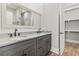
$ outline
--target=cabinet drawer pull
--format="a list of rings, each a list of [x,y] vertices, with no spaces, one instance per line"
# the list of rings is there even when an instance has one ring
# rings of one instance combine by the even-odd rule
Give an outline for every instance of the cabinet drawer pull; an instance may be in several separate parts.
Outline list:
[[[27,56],[27,54],[23,54],[22,56]]]

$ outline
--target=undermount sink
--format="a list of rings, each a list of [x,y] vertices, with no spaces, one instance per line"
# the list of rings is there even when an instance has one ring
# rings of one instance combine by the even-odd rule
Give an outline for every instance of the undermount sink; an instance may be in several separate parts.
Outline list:
[[[21,40],[25,39],[30,36],[37,35],[35,34],[27,34],[29,35],[24,35],[18,36],[10,37],[11,40]]]
[[[21,38],[23,36],[17,36],[15,37],[10,37],[13,38]]]
[[[12,40],[23,40],[27,38],[38,36],[38,33],[33,33],[35,34],[30,34],[17,36],[11,37],[9,38]],[[43,34],[43,33],[42,32],[42,34]],[[40,35],[40,34],[39,33],[39,35]]]
[[[28,37],[24,35],[22,36],[19,37]]]
[[[19,37],[26,37],[30,36],[37,35],[37,33],[32,34],[22,35]]]

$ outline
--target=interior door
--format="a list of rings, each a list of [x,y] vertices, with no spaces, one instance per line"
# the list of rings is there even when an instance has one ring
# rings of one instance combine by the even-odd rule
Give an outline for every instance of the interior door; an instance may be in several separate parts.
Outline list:
[[[59,37],[60,35],[59,40],[59,47],[60,55],[63,53],[64,49],[65,42],[64,33],[64,28],[65,24],[64,26],[64,20],[63,13],[62,4],[60,4],[59,9],[60,7],[59,14],[59,28],[60,26],[59,31]]]

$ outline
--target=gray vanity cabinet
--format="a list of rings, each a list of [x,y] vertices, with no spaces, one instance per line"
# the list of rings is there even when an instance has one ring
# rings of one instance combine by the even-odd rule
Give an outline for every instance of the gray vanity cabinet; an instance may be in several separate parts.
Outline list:
[[[36,46],[36,40],[34,39],[30,39],[25,41],[15,43],[15,44],[10,45],[6,46],[0,48],[0,56],[20,56],[26,54],[24,53],[25,51],[23,50],[28,50],[28,48],[31,48],[33,46],[34,47],[35,44]],[[33,47],[33,51],[35,51],[35,47],[34,49]],[[36,52],[32,54],[36,55],[35,54]]]
[[[38,37],[30,39],[25,40],[23,41],[17,42],[13,44],[8,45],[1,47],[0,48],[0,56],[43,56],[48,55],[46,54],[50,51],[51,47],[51,34],[46,34],[48,35],[45,35]]]

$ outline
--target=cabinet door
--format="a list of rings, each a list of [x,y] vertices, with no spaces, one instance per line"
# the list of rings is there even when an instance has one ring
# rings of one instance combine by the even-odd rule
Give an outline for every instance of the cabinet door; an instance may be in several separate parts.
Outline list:
[[[36,39],[31,39],[34,40],[34,41],[29,44],[28,44],[27,48],[24,49],[24,55],[27,56],[35,56],[36,54]]]
[[[49,35],[51,34],[47,35],[46,42],[46,46],[48,53],[50,51],[51,47],[51,35]]]
[[[48,52],[48,42],[47,38],[45,38],[43,39],[44,43],[44,49],[43,47],[44,51],[44,55],[46,55]]]
[[[11,55],[12,56],[22,56],[24,54],[23,51],[24,50],[18,50],[17,48],[16,52]]]
[[[36,47],[32,46],[30,48],[29,46],[28,52],[28,56],[35,56],[36,55],[35,52],[35,48]]]
[[[43,51],[44,55],[47,55],[50,50],[49,47],[50,46],[49,43],[49,35],[45,35],[44,37],[43,35],[43,47],[44,53]]]
[[[46,54],[50,51],[51,47],[51,43],[50,38],[47,38],[45,41],[45,49],[44,47],[45,51],[45,55]]]
[[[37,56],[41,56],[45,55],[44,52],[44,48],[45,44],[44,46],[43,36],[39,37],[37,39]]]
[[[37,38],[37,54],[38,56],[42,56],[45,55],[43,56],[47,55],[48,51],[49,52],[51,48],[51,35],[49,34],[47,35],[45,35]]]
[[[11,49],[5,50],[0,52],[0,56],[21,56],[23,54],[23,50],[16,48]]]
[[[44,48],[42,47],[38,47],[37,50],[37,56],[44,56]]]
[[[36,54],[36,49],[35,51],[36,47],[33,45],[30,46],[24,50],[24,56],[35,56]]]

